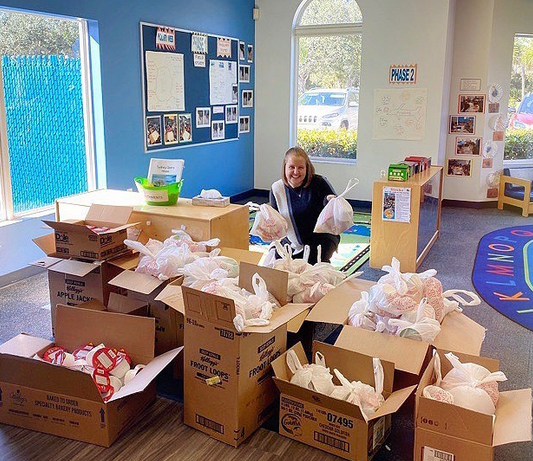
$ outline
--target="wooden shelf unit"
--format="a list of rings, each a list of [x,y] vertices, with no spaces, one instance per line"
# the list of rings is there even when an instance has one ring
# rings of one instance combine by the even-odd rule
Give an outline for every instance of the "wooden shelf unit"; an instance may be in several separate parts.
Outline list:
[[[372,213],[371,218],[370,267],[380,269],[384,265],[389,265],[395,256],[400,262],[402,272],[415,272],[422,262],[439,236],[442,196],[443,166],[433,166],[427,170],[414,175],[407,181],[394,181],[380,180],[373,183]],[[398,187],[411,189],[410,205],[410,222],[396,222],[383,220],[383,187]]]
[[[148,237],[162,241],[170,236],[172,229],[182,229],[190,235],[196,241],[204,241],[215,237],[220,238],[220,246],[249,250],[249,212],[247,206],[231,204],[225,207],[215,207],[193,206],[190,199],[179,198],[176,206],[145,206],[143,197],[138,193],[134,192],[104,189],[94,191],[66,197],[56,200],[56,220],[75,219],[84,219],[91,204],[118,205],[133,206],[134,210],[130,217],[130,222],[140,222],[140,228]]]

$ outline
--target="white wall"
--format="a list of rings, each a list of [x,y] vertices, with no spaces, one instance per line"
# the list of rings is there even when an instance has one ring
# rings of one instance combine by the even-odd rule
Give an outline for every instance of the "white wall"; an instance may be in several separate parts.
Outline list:
[[[435,164],[441,164],[445,154],[442,134],[443,114],[448,111],[450,65],[445,61],[450,55],[447,49],[451,44],[450,36],[454,0],[379,0],[358,0],[363,16],[363,49],[359,117],[357,164],[351,165],[315,164],[319,173],[327,176],[339,193],[351,177],[358,177],[361,184],[350,193],[349,198],[371,201],[372,184],[379,176],[380,170],[410,154],[419,154],[431,156]],[[272,182],[279,179],[282,156],[291,143],[290,103],[292,99],[291,66],[291,32],[294,15],[302,0],[256,0],[261,16],[256,24],[255,184],[256,189],[269,189]],[[418,64],[418,81],[416,86],[429,89],[425,139],[418,141],[372,140],[372,117],[374,89],[389,88],[388,73],[390,64]]]

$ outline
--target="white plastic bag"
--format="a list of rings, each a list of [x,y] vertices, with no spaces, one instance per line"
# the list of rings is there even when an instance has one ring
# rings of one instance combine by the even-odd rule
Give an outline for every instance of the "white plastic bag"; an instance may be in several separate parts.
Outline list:
[[[330,369],[326,367],[325,358],[320,352],[315,352],[315,363],[302,365],[296,354],[293,350],[289,350],[286,358],[288,367],[293,374],[290,381],[291,383],[329,396],[334,391],[333,377],[330,372]]]
[[[425,312],[427,301],[424,297],[420,302],[418,308],[416,318],[413,323],[412,321],[402,319],[391,319],[388,324],[398,327],[396,334],[398,336],[404,337],[415,340],[427,342],[432,342],[440,332],[441,328],[440,323],[433,318],[425,317]]]
[[[353,225],[353,208],[344,197],[349,191],[359,183],[358,178],[351,178],[343,193],[333,198],[325,205],[318,218],[314,230],[315,233],[326,233],[335,235],[339,235]]]
[[[255,218],[254,223],[250,232],[251,235],[256,235],[266,242],[270,242],[281,239],[287,236],[288,228],[288,224],[284,217],[276,210],[268,204],[261,204]]]
[[[196,289],[200,289],[206,284],[216,280],[221,280],[227,278],[234,278],[238,276],[239,268],[237,261],[229,257],[219,256],[220,249],[215,249],[210,253],[208,257],[202,257],[184,266],[184,278],[183,285],[189,287]]]

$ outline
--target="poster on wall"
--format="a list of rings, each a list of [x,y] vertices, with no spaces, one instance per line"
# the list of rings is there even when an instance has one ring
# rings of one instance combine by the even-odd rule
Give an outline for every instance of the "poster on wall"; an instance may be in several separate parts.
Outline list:
[[[146,67],[147,101],[148,111],[152,112],[165,111],[183,111],[185,106],[183,54],[146,51]]]
[[[401,222],[408,223],[410,222],[410,210],[411,188],[403,187],[383,187],[382,216],[383,221]]]
[[[427,88],[404,88],[402,89],[376,89],[374,96],[373,125],[373,139],[416,140],[424,139],[425,133],[427,98]]]
[[[232,104],[234,100],[233,97],[233,88],[237,83],[237,63],[232,61],[210,60],[209,67],[210,102],[210,105],[217,105]]]

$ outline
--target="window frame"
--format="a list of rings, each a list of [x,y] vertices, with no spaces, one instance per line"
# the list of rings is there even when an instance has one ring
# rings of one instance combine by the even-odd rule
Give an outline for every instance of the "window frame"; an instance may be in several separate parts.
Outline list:
[[[363,22],[314,25],[299,25],[302,19],[304,12],[311,2],[321,0],[305,0],[298,9],[293,20],[292,34],[291,85],[292,96],[290,110],[290,141],[291,145],[295,145],[297,141],[298,122],[297,118],[298,106],[298,82],[299,60],[299,40],[303,37],[317,37],[332,36],[361,35],[361,40],[363,35]],[[318,157],[312,157],[312,161],[317,163],[340,164],[346,164],[353,165],[357,162],[357,158],[354,160],[341,158],[335,159],[326,159]],[[358,111],[360,106],[358,102]]]

